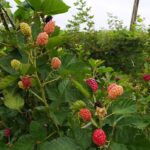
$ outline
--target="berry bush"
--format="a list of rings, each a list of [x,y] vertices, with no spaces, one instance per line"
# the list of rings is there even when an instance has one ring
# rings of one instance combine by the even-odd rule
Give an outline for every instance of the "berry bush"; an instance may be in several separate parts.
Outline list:
[[[149,88],[150,83],[149,72],[150,69],[148,61],[144,66],[144,71],[143,79],[137,82],[129,76],[114,71],[113,68],[104,66],[104,61],[91,59],[87,60],[83,59],[82,55],[77,56],[67,50],[59,47],[58,43],[62,39],[60,29],[55,22],[52,15],[68,12],[69,6],[62,1],[58,0],[36,0],[27,0],[23,2],[17,0],[18,8],[15,13],[9,13],[9,4],[5,1],[0,2],[1,17],[4,28],[0,31],[0,46],[1,50],[0,57],[0,150],[99,150],[149,150],[150,140],[150,129],[149,131],[150,120],[149,101],[150,103]]]

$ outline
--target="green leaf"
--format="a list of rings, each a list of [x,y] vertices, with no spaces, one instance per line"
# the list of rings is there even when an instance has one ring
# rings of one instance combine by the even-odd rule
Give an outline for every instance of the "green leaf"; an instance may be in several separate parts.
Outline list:
[[[37,150],[80,150],[79,148],[74,142],[71,138],[65,137],[61,137],[56,139],[55,139],[50,142],[46,142],[41,144],[42,145],[39,145]]]
[[[22,75],[28,74],[27,73],[29,70],[31,66],[30,64],[22,64],[21,69],[20,70]]]
[[[121,144],[113,142],[111,146],[111,150],[128,150],[126,146],[123,144]]]
[[[49,15],[53,15],[67,12],[70,7],[67,5],[61,0],[28,0],[28,1],[31,5],[36,11],[40,11],[44,13],[45,14]]]
[[[111,150],[149,150],[150,141],[144,136],[140,130],[134,128],[128,127],[120,127],[122,128],[117,128],[115,133],[112,139],[113,139],[113,141],[110,147]]]
[[[75,141],[77,144],[78,146],[79,144],[82,150],[86,150],[91,146],[92,142],[91,138],[92,136],[92,130],[90,129],[80,129],[82,128],[75,125],[72,125],[77,127],[73,127],[72,131],[71,129],[71,134],[73,134],[73,137]],[[86,140],[82,140],[85,138],[86,136]]]
[[[4,93],[4,102],[5,106],[9,108],[14,110],[18,110],[19,111],[24,105],[24,99],[22,98],[18,95],[13,95],[7,92],[8,93]]]
[[[35,10],[38,11],[41,9],[42,1],[44,0],[28,0],[28,1]]]
[[[10,150],[5,143],[1,142],[0,143],[0,149],[3,150]]]
[[[45,136],[46,138],[46,132],[47,134],[46,129],[43,124],[36,121],[32,121],[30,125],[30,133],[34,140],[35,138],[36,141],[43,140],[44,140]]]
[[[47,45],[47,48],[52,48],[56,46],[62,45],[64,42],[64,36],[60,35],[58,36],[56,36],[49,38],[49,41]]]
[[[120,114],[124,115],[127,114],[136,113],[137,112],[136,105],[135,101],[131,100],[127,100],[125,99],[123,100],[119,99],[117,100],[114,102],[113,102],[111,107],[112,111],[113,114],[117,114],[122,115]]]
[[[58,88],[61,95],[64,93],[69,83],[69,81],[70,80],[66,79],[64,80],[59,84]]]
[[[62,0],[44,0],[44,1],[42,5],[42,11],[43,9],[44,13],[54,15],[54,14],[58,14],[67,12],[70,7],[65,4]]]
[[[33,139],[30,135],[26,135],[24,136],[23,136],[20,138],[19,139],[16,143],[13,149],[14,150],[33,150],[35,141]]]
[[[6,76],[5,78],[1,79],[0,84],[0,90],[3,89],[4,89],[10,86],[15,82],[17,81],[18,77],[16,76]]]
[[[89,92],[81,85],[83,84],[81,84],[77,81],[73,79],[71,79],[71,80],[73,84],[85,97],[89,98],[90,96]]]

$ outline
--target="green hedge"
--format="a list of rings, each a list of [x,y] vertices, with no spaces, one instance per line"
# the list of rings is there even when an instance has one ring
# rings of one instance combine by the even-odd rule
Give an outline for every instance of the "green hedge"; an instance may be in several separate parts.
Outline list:
[[[133,32],[126,30],[111,31],[109,30],[100,30],[102,31],[89,32],[91,33],[81,32],[75,33],[67,32],[65,33],[65,37],[66,37],[62,46],[76,53],[76,45],[82,45],[82,46],[85,52],[86,51],[90,52],[90,56],[88,57],[92,57],[97,59],[101,59],[105,60],[105,64],[106,66],[110,66],[119,71],[124,71],[125,73],[129,73],[134,74],[140,71],[141,71],[145,58],[150,51],[150,37],[148,33],[146,32]]]

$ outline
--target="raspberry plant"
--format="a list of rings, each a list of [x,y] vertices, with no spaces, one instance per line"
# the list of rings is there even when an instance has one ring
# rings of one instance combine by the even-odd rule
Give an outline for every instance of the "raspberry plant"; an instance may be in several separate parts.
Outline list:
[[[135,150],[149,150],[149,133],[148,135],[150,121],[149,116],[149,110],[144,106],[149,104],[149,97],[144,93],[139,94],[127,77],[122,75],[119,79],[116,80],[116,73],[118,77],[120,75],[112,70],[112,68],[104,66],[102,60],[89,59],[88,61],[83,61],[81,56],[78,57],[59,46],[59,44],[63,39],[62,32],[60,35],[60,29],[54,21],[53,17],[48,16],[66,12],[70,9],[63,1],[57,0],[30,0],[22,2],[17,1],[18,9],[14,14],[8,15],[9,3],[2,1],[0,6],[1,14],[1,19],[3,23],[3,29],[0,33],[1,52],[0,63],[0,95],[0,148],[4,150],[94,150],[118,150],[122,149]]]

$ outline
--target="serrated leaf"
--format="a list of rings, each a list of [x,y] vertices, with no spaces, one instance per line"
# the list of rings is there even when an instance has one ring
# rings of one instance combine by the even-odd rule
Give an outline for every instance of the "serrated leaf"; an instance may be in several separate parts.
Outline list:
[[[16,110],[20,110],[24,105],[24,99],[22,98],[18,95],[13,95],[7,92],[7,93],[4,94],[4,102],[5,106],[11,109]]]
[[[33,150],[35,142],[31,136],[29,135],[25,135],[20,138],[19,139],[16,143],[13,149],[14,150]]]
[[[55,139],[50,142],[46,142],[40,145],[39,145],[37,150],[80,150],[79,148],[74,142],[71,138],[65,137],[62,137]]]
[[[22,64],[20,71],[22,75],[28,74],[27,73],[29,70],[31,66],[30,64]]]
[[[37,141],[43,140],[46,136],[46,129],[43,124],[36,121],[32,121],[30,125],[30,133],[33,139],[35,139]]]
[[[4,77],[4,78],[0,80],[0,89],[4,89],[8,87],[9,86],[10,86],[15,82],[17,82],[15,81],[19,78],[16,76],[8,76]]]
[[[59,84],[58,88],[61,95],[64,93],[69,83],[69,80],[67,79],[65,80],[64,80]]]
[[[135,102],[131,100],[125,100],[127,99],[123,100],[116,100],[113,104],[112,102],[111,110],[112,108],[112,113],[115,114],[120,114],[118,115],[123,114],[127,114],[136,113],[137,111],[136,107],[136,103]]]
[[[140,130],[134,128],[128,127],[120,127],[122,128],[117,128],[115,133],[113,137],[113,141],[111,145],[110,144],[110,149],[115,150],[121,150],[119,149],[128,150],[149,150],[150,141],[147,139],[146,138],[142,133],[141,131],[140,133]]]

